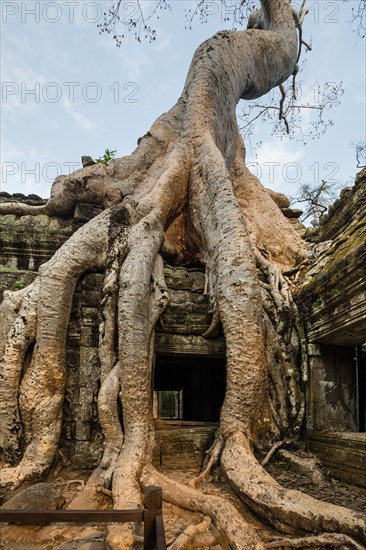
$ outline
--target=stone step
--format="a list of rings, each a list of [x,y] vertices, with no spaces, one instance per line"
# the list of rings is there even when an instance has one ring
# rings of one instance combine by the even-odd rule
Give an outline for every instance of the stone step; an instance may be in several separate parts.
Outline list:
[[[158,445],[154,454],[154,464],[162,466],[171,469],[200,468],[204,460],[207,451],[213,443],[216,431],[218,427],[218,423],[193,422],[181,421],[167,421],[159,420],[155,422],[156,437]]]

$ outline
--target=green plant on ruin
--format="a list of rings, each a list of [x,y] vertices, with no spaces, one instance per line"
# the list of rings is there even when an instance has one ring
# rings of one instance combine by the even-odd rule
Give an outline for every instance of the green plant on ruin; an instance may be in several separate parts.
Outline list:
[[[101,157],[95,160],[96,163],[103,163],[101,164],[107,165],[113,160],[117,151],[118,150],[112,150],[106,149],[104,155]]]
[[[12,289],[15,290],[20,290],[26,287],[27,285],[27,284],[20,280],[16,280],[13,285]]]

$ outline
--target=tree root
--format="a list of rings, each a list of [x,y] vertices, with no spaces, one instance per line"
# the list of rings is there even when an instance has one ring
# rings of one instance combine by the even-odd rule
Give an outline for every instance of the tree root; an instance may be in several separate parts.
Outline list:
[[[299,528],[311,532],[336,531],[366,542],[366,517],[343,507],[320,501],[298,491],[283,488],[259,465],[250,449],[248,441],[244,434],[237,432],[228,437],[221,459],[221,464],[224,471],[235,491],[244,502],[248,503],[251,509],[263,516],[282,532],[293,533]]]
[[[169,544],[168,550],[183,550],[188,547],[189,544],[192,540],[197,534],[201,534],[207,531],[211,524],[211,518],[207,515],[200,523],[193,525],[189,525],[179,536],[170,546]]]
[[[28,349],[35,342],[37,327],[37,311],[39,292],[39,281],[37,280],[17,294],[16,292],[7,292],[1,308],[1,319],[3,330],[3,352],[0,364],[0,414],[1,422],[0,447],[3,451],[6,462],[12,462],[21,457],[21,445],[22,427],[21,416],[18,405],[19,389],[23,367]]]
[[[340,546],[356,550],[364,550],[365,547],[355,541],[349,536],[336,533],[327,533],[325,534],[295,538],[279,538],[266,544],[266,548],[283,548],[281,547],[290,548],[309,548],[330,545],[332,548]]]
[[[80,275],[89,269],[101,268],[106,262],[107,238],[110,212],[105,211],[84,226],[65,243],[47,264],[41,265],[38,281],[25,291],[31,292],[38,287],[39,291],[27,300],[29,326],[33,327],[30,319],[34,320],[36,305],[38,319],[35,350],[21,382],[19,396],[19,402],[24,431],[25,449],[20,463],[15,467],[4,469],[1,473],[0,484],[2,491],[17,488],[24,480],[38,478],[48,470],[56,453],[61,429],[62,409],[66,371],[65,366],[66,337],[74,290]],[[28,340],[28,346],[31,341],[27,326],[23,321],[22,332],[18,335],[10,329],[4,350],[10,349],[16,339],[21,339],[20,353],[24,354],[28,347],[23,343]],[[19,373],[19,357],[14,356],[8,367],[9,372]]]
[[[294,470],[308,477],[316,484],[322,484],[326,483],[326,479],[323,473],[320,468],[320,464],[319,460],[313,457],[302,457],[295,454],[287,450],[282,450],[277,454],[280,458],[292,466]]]
[[[284,441],[280,441],[275,443],[274,443],[270,450],[269,451],[266,456],[261,463],[262,467],[265,467],[270,461],[273,456],[282,445],[283,447]]]
[[[202,471],[200,475],[189,481],[188,485],[195,489],[198,483],[202,481],[207,481],[213,465],[219,462],[222,451],[224,444],[220,431],[218,431],[216,435],[215,440],[211,448],[207,451],[207,455],[204,463]]]
[[[152,363],[150,337],[154,326],[152,319],[156,321],[160,314],[160,307],[166,306],[166,287],[161,283],[162,260],[158,253],[163,240],[163,231],[157,213],[153,211],[134,226],[129,237],[129,252],[120,275],[119,317],[118,321],[121,338],[119,355],[120,365],[119,377],[121,386],[125,439],[114,470],[112,487],[114,504],[119,509],[134,509],[141,506],[140,486],[138,481],[145,463],[151,458],[153,447],[153,428],[151,382],[152,374],[151,369]],[[136,527],[132,524],[111,525],[108,530],[107,543],[114,548],[123,545],[127,548],[133,544],[132,538]],[[154,293],[150,300],[152,273]]]
[[[206,494],[168,478],[156,470],[151,465],[147,465],[143,471],[141,480],[144,485],[156,485],[162,487],[164,500],[183,508],[210,516],[217,529],[229,539],[232,550],[263,550],[265,547],[259,538],[257,533],[244,519],[232,504],[225,499],[221,497]]]

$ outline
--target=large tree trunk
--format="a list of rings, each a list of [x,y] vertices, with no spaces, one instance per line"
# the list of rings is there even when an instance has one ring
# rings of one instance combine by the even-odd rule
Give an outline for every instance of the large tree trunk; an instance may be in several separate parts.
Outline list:
[[[205,266],[214,321],[207,337],[221,321],[227,350],[227,386],[217,438],[212,451],[236,492],[248,506],[282,531],[335,531],[365,540],[365,519],[343,508],[326,504],[278,485],[258,463],[253,451],[300,430],[304,408],[296,309],[281,269],[294,267],[306,254],[306,247],[262,185],[245,167],[245,149],[236,124],[235,108],[238,100],[259,97],[286,80],[296,69],[298,46],[295,19],[287,0],[263,0],[259,28],[238,32],[221,32],[201,45],[194,56],[181,97],[172,109],[158,119],[131,156],[113,161],[107,166],[96,165],[57,179],[42,213],[60,216],[71,214],[77,201],[88,201],[103,205],[104,211],[78,231],[40,271],[39,280],[15,297],[9,292],[3,304],[4,327],[1,333],[2,421],[2,445],[10,456],[19,456],[19,463],[1,470],[2,490],[16,489],[24,480],[40,478],[50,467],[59,441],[64,390],[66,337],[74,289],[79,277],[88,270],[105,268],[100,353],[102,372],[98,409],[106,441],[102,462],[88,481],[88,501],[78,498],[73,507],[98,507],[97,485],[112,486],[114,505],[120,509],[140,506],[141,483],[156,482],[162,485],[165,499],[190,509],[203,511],[229,538],[234,549],[264,548],[257,534],[248,529],[236,509],[211,496],[166,479],[151,467],[154,438],[151,379],[154,325],[168,303],[161,254],[180,261],[199,260]],[[129,548],[135,543],[132,528],[112,526],[108,538],[110,547]],[[0,208],[0,213],[39,214],[18,204]],[[33,357],[22,379],[21,372],[27,352],[35,342]],[[119,395],[123,411],[123,432],[118,420],[117,400]]]

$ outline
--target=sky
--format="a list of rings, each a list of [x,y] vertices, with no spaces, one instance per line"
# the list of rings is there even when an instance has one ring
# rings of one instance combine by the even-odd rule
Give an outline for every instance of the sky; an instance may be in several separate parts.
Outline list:
[[[196,6],[196,0],[172,0],[172,10],[162,11],[159,19],[151,22],[157,32],[157,38],[152,44],[142,38],[141,44],[127,31],[119,49],[110,34],[100,33],[97,24],[103,22],[103,13],[111,5],[111,0],[6,1],[1,0],[1,191],[48,196],[54,177],[79,169],[82,154],[98,158],[108,149],[117,150],[117,156],[128,155],[136,146],[137,139],[146,133],[156,118],[173,106],[180,95],[193,53],[200,43],[218,31],[232,26],[240,1],[229,0],[224,7],[220,0],[207,0],[205,21],[193,20],[192,30],[187,29],[186,12]],[[315,111],[308,109],[304,113],[301,129],[296,128],[291,139],[271,135],[272,126],[257,120],[247,150],[247,160],[249,167],[267,187],[294,196],[301,183],[316,184],[322,179],[342,185],[351,184],[357,171],[353,142],[365,140],[365,40],[358,39],[351,24],[351,9],[357,7],[359,0],[307,0],[309,12],[303,26],[304,39],[312,45],[312,51],[301,56],[305,63],[298,78],[300,100],[312,103],[323,90],[330,91],[341,82],[344,92],[340,100],[334,99],[324,113],[324,118],[332,120],[333,125],[318,139],[307,138]],[[134,18],[137,7],[135,0],[124,0],[122,18]],[[154,0],[141,0],[147,14]],[[244,101],[238,104],[238,114],[243,113]]]

